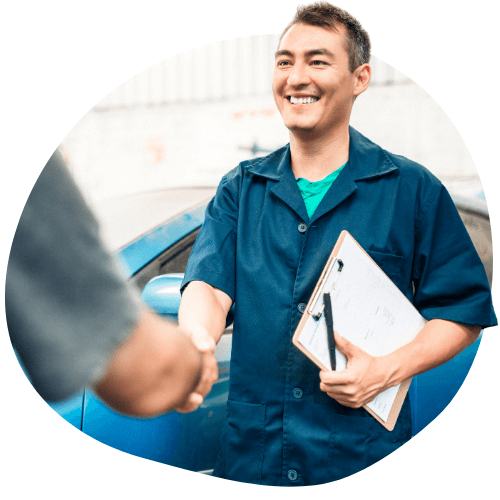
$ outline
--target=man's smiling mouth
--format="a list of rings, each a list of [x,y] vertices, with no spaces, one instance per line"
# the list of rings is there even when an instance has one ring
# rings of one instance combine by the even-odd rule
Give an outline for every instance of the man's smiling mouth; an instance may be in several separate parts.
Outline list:
[[[313,103],[319,100],[319,97],[311,97],[297,98],[293,96],[287,96],[287,98],[290,102],[292,104],[308,104]]]

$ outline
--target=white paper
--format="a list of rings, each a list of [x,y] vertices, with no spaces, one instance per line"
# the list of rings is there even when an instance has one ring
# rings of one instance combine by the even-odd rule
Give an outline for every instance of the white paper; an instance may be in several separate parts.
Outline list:
[[[336,263],[327,279],[312,314],[319,312],[323,306],[322,293],[331,291],[334,280],[338,276],[331,298],[334,323],[334,330],[357,346],[373,356],[382,356],[392,352],[413,340],[427,322],[393,283],[373,262],[356,243],[348,233],[337,256],[345,264],[339,275]],[[300,343],[324,365],[331,368],[329,357],[325,319],[323,314],[319,320],[309,317],[298,339]],[[386,421],[400,386],[395,386],[382,393],[367,406],[379,416],[382,420]],[[345,358],[336,350],[337,371],[345,370],[346,366]]]

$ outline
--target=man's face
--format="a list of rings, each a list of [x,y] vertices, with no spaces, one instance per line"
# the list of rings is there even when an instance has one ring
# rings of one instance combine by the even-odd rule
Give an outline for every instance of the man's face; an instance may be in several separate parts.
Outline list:
[[[344,26],[339,26],[337,32],[333,28],[313,26],[301,23],[292,26],[282,39],[276,57],[272,83],[274,99],[286,126],[293,133],[306,134],[310,138],[332,133],[336,127],[348,124],[356,89],[356,71],[352,74],[349,69],[349,59],[344,40],[345,30]]]

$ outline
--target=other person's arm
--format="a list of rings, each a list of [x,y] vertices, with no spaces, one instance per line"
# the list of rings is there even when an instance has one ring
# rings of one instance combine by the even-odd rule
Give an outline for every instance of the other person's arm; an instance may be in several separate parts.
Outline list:
[[[98,223],[68,171],[60,154],[55,152],[35,184],[24,209],[13,241],[6,281],[6,313],[11,341],[32,383],[41,396],[48,401],[62,401],[87,386],[93,386],[100,397],[113,408],[127,414],[149,416],[168,411],[183,403],[194,390],[203,397],[208,393],[214,380],[205,373],[217,372],[217,364],[212,353],[198,351],[190,336],[171,323],[156,315],[140,303],[138,292],[125,282],[113,258],[104,247],[100,238]]]

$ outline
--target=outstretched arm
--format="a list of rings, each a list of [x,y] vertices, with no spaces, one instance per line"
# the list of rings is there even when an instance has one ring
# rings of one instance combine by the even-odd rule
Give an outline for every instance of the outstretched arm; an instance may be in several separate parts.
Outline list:
[[[232,304],[231,298],[224,292],[202,281],[191,281],[183,292],[179,313],[179,325],[188,332],[200,332],[211,337],[216,344],[220,339],[225,329],[227,315]]]
[[[183,292],[179,313],[179,324],[183,330],[189,333],[200,352],[209,353],[213,356],[213,352],[225,329],[227,315],[232,304],[231,298],[224,292],[206,283],[199,281],[191,281]],[[196,410],[202,403],[206,394],[202,394],[198,391],[194,391],[189,397],[185,404],[176,409],[180,412],[188,412]],[[218,374],[217,363],[212,369],[203,371],[202,382],[206,380],[212,384],[217,380]]]

